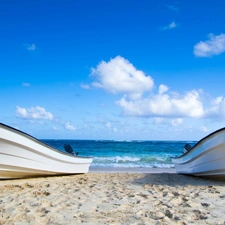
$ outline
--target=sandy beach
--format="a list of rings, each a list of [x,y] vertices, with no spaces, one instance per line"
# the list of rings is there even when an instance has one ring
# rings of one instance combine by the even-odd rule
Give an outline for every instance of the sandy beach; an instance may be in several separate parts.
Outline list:
[[[107,172],[92,172],[86,174],[67,176],[46,177],[25,179],[9,180],[0,180],[0,224],[13,224],[17,225],[28,224],[84,224],[148,224],[219,224],[225,224],[225,182],[205,179],[181,175],[174,173],[159,173]]]

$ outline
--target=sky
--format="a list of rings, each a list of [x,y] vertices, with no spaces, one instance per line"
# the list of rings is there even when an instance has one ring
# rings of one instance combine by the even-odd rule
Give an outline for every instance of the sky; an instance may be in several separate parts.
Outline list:
[[[225,1],[221,0],[161,0],[155,1],[143,0],[35,0],[1,0],[0,5],[0,71],[1,75],[0,84],[0,122],[21,130],[39,139],[139,140],[198,140],[212,132],[225,126],[225,12]]]

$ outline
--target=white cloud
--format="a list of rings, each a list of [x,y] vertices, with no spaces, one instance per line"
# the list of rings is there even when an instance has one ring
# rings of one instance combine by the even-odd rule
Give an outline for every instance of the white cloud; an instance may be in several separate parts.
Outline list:
[[[171,22],[168,27],[170,29],[177,27],[177,24],[175,22]]]
[[[108,62],[102,61],[96,68],[92,70],[92,75],[97,77],[98,81],[93,84],[94,86],[105,90],[114,94],[120,93],[124,94],[121,99],[116,101],[116,103],[122,110],[125,116],[140,117],[149,117],[153,118],[155,124],[164,124],[177,127],[182,124],[184,118],[208,118],[206,119],[214,118],[218,119],[225,118],[225,98],[221,96],[214,99],[210,102],[207,95],[207,101],[204,102],[204,93],[201,89],[197,90],[190,90],[185,93],[181,93],[170,91],[168,86],[163,84],[159,85],[158,92],[154,93],[151,92],[154,85],[153,80],[150,76],[146,76],[142,71],[138,71],[129,61],[120,56],[118,56]],[[106,121],[103,123],[107,128],[114,126]],[[144,97],[143,94],[148,92],[149,97]]]
[[[27,49],[27,50],[32,51],[34,51],[36,49],[36,45],[34,44],[28,44],[26,45]]]
[[[167,125],[171,126],[171,125],[175,127],[181,125],[183,122],[183,118],[176,118],[172,119],[160,117],[154,117],[153,120],[153,124],[158,125]]]
[[[53,120],[53,115],[49,112],[48,112],[43,108],[39,106],[29,108],[25,109],[27,108],[22,108],[18,106],[16,108],[16,115],[23,118],[30,119],[42,119]]]
[[[162,28],[162,30],[167,30],[172,29],[177,27],[177,25],[174,21],[172,22],[168,25]]]
[[[36,45],[34,44],[24,44],[24,45],[28,51],[32,51],[36,50]]]
[[[144,92],[150,91],[153,88],[154,84],[153,80],[150,76],[146,76],[143,71],[138,70],[127,60],[120,56],[117,56],[108,62],[102,61],[96,68],[92,68],[92,75],[96,77],[98,81],[92,84],[94,87],[101,88],[108,92],[115,94],[120,94],[118,93],[127,94],[128,98],[135,99],[140,98]]]
[[[161,84],[159,87],[159,93],[160,95],[164,93],[165,92],[167,92],[169,88],[165,85]]]
[[[66,129],[69,130],[75,131],[76,129],[76,127],[75,127],[69,123],[66,123],[65,126]]]
[[[136,101],[127,100],[124,96],[121,100],[117,101],[117,105],[121,107],[126,115],[132,116],[155,117],[172,117],[176,118],[181,117],[186,117],[199,118],[203,116],[204,114],[203,104],[200,100],[200,95],[198,91],[194,90],[191,91],[182,96],[182,95],[171,93],[165,93],[168,89],[166,90],[165,86],[160,86],[159,90],[159,94],[155,95],[151,95],[150,97],[144,99],[134,100]]]
[[[223,33],[217,36],[216,37],[213,33],[209,34],[209,40],[205,41],[206,42],[201,41],[194,46],[194,55],[200,57],[209,57],[214,55],[218,55],[224,52],[225,50],[225,34],[223,34]]]
[[[188,92],[184,95],[178,93],[168,92],[168,87],[164,85],[160,85],[159,89],[158,94],[154,95],[153,94],[147,98],[135,100],[129,100],[124,97],[115,103],[123,109],[125,115],[129,116],[146,117],[155,117],[155,123],[160,123],[164,122],[163,118],[175,118],[177,119],[172,121],[172,125],[176,126],[182,123],[182,118],[216,118],[218,119],[225,118],[225,98],[222,96],[217,97],[211,101],[208,107],[204,107],[204,103],[202,100],[201,95],[203,94],[202,90],[192,90]]]
[[[205,114],[207,114],[204,116],[209,118],[212,117],[222,118],[220,117],[225,117],[225,98],[222,96],[220,96],[216,98],[211,101],[211,108],[207,109]]]
[[[172,119],[171,123],[173,126],[177,126],[182,124],[183,123],[183,119],[181,118],[174,118],[176,119]]]

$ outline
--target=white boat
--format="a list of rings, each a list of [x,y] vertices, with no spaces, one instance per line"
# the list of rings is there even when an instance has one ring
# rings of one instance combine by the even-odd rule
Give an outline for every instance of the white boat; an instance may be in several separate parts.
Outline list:
[[[82,157],[62,152],[54,148],[23,132],[1,123],[0,124],[0,179],[4,179],[23,178],[28,177],[56,175],[71,174],[75,174],[86,173],[89,171],[89,167],[92,161],[92,157]]]
[[[178,157],[173,158],[172,161],[174,164],[177,172],[183,174],[188,174],[198,176],[216,177],[221,178],[225,178],[225,127],[210,134],[202,139],[189,149],[187,145],[184,154]]]

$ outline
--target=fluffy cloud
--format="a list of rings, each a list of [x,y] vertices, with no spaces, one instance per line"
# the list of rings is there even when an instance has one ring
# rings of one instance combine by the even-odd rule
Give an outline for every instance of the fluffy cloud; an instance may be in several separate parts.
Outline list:
[[[98,81],[92,84],[94,87],[101,88],[108,92],[115,94],[121,93],[126,94],[129,98],[133,99],[137,99],[141,97],[143,93],[149,91],[153,88],[154,84],[153,80],[150,76],[146,76],[143,71],[138,70],[127,60],[120,56],[117,56],[108,62],[102,61],[96,68],[92,68],[92,75],[96,77]]]
[[[153,119],[153,123],[156,125],[167,125],[171,126],[171,125],[175,127],[181,125],[183,122],[183,118],[172,118],[174,119],[169,118],[155,117]]]
[[[164,30],[167,30],[172,29],[177,27],[177,25],[174,21],[169,24],[169,25],[162,28],[160,29]]]
[[[49,112],[48,112],[43,108],[39,106],[29,108],[25,109],[27,108],[22,108],[18,106],[16,108],[16,114],[19,118],[20,117],[28,119],[42,119],[53,120],[53,115]]]
[[[210,108],[206,110],[206,117],[214,117],[218,118],[225,117],[225,98],[222,96],[220,96],[216,98],[211,101],[211,106]]]
[[[171,125],[172,124],[173,126],[177,126],[183,123],[183,119],[181,118],[175,118],[177,119],[172,119]]]
[[[72,130],[72,131],[76,130],[76,127],[75,127],[69,123],[67,123],[66,122],[65,127],[67,130]]]
[[[183,95],[176,93],[168,92],[169,88],[165,85],[160,85],[158,93],[147,98],[135,100],[129,100],[124,97],[116,102],[123,110],[125,115],[131,116],[148,117],[152,117],[159,118],[158,122],[162,122],[162,118],[176,118],[176,120],[172,120],[172,125],[177,126],[183,122],[182,118],[217,118],[217,119],[225,117],[225,98],[222,96],[216,98],[211,101],[207,109],[204,104],[201,98],[202,91],[192,90]]]
[[[213,34],[209,34],[209,40],[205,41],[206,42],[201,41],[194,46],[194,55],[200,57],[209,57],[214,55],[218,55],[224,52],[225,50],[225,34],[221,34],[217,36],[216,36]]]
[[[116,94],[120,93],[124,95],[121,99],[116,101],[116,103],[122,110],[125,116],[142,117],[151,117],[155,119],[155,124],[169,124],[173,126],[178,126],[182,124],[184,118],[225,118],[225,98],[222,96],[216,98],[211,101],[204,102],[204,94],[202,90],[191,90],[183,94],[170,91],[168,86],[161,84],[158,89],[158,93],[153,93],[152,91],[154,84],[153,80],[150,76],[146,76],[143,72],[138,70],[127,60],[120,56],[118,56],[108,62],[103,61],[94,69],[92,69],[92,75],[96,77],[97,81],[92,84],[93,86],[104,89],[106,91]],[[105,123],[105,127],[112,127],[110,123]],[[148,97],[143,96],[144,93],[148,93]]]
[[[125,114],[131,116],[155,117],[176,117],[174,118],[183,117],[201,118],[204,114],[203,104],[200,100],[200,95],[198,91],[194,90],[191,91],[182,96],[178,94],[171,93],[167,93],[168,87],[162,84],[159,89],[159,93],[144,99],[134,100],[136,101],[127,100],[124,96],[121,100],[117,101],[117,105],[123,108]]]
[[[159,93],[160,95],[164,93],[165,92],[167,92],[169,88],[165,85],[161,84],[159,87]]]
[[[36,45],[34,44],[25,44],[25,45],[27,49],[27,50],[32,51],[36,50]]]

